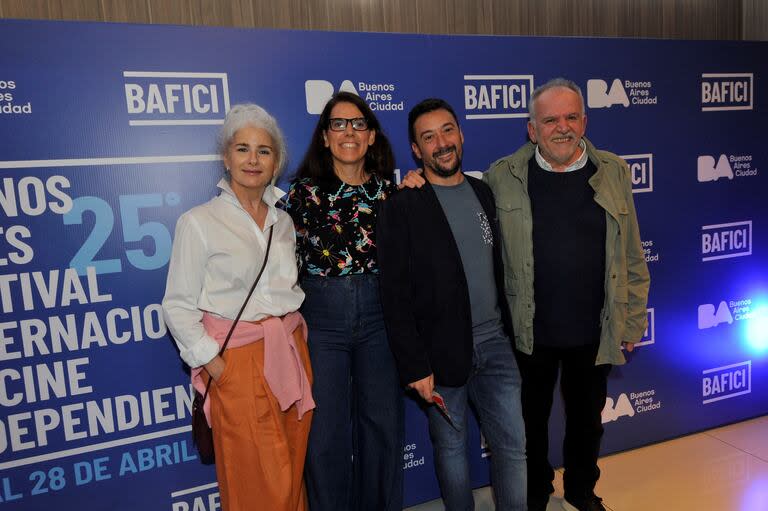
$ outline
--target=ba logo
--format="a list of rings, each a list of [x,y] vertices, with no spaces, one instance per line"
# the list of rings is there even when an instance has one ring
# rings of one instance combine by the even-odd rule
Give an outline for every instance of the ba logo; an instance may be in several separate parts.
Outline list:
[[[721,301],[716,310],[715,304],[703,304],[698,307],[698,329],[705,329],[712,328],[724,323],[732,324],[734,320],[729,307],[725,301]]]
[[[326,104],[331,98],[335,91],[332,83],[325,80],[305,80],[305,90],[306,106],[308,114],[318,115],[321,113]],[[359,95],[353,83],[349,80],[344,80],[339,88],[339,92],[348,92]]]
[[[703,73],[702,78],[701,89],[701,99],[702,111],[753,110],[753,73]]]
[[[622,104],[625,108],[629,106],[630,101],[622,84],[621,80],[617,78],[613,80],[609,91],[608,84],[604,80],[598,79],[591,79],[587,81],[588,108],[609,108],[614,105]]]
[[[602,411],[602,424],[615,421],[624,416],[633,417],[636,412],[626,393],[621,393],[618,399],[614,402],[613,398],[607,397],[605,405]]]
[[[636,81],[626,80],[623,82],[617,78],[611,82],[610,89],[606,81],[599,79],[590,79],[587,83],[587,103],[590,108],[609,108],[615,105],[621,105],[626,108],[630,105],[658,105],[658,96],[654,95],[653,83],[650,81]]]
[[[663,403],[658,397],[655,389],[648,389],[643,391],[626,393],[621,393],[616,401],[609,397],[607,399],[602,414],[602,423],[612,422],[617,420],[622,417],[633,417],[637,414],[641,414],[658,411],[662,407]]]
[[[465,119],[528,118],[528,99],[533,90],[534,75],[464,75]]]
[[[655,343],[655,308],[647,308],[647,319],[648,325],[643,335],[639,342],[635,344],[635,347],[649,345]]]
[[[702,226],[701,241],[702,261],[709,261],[737,257],[748,256],[752,254],[752,220],[745,221],[713,225]]]
[[[150,72],[124,71],[123,75],[126,80],[124,86],[126,105],[129,116],[129,125],[134,126],[163,125],[199,125],[222,124],[225,116],[230,106],[227,73]]]
[[[397,101],[397,86],[393,83],[358,81],[356,86],[349,80],[344,80],[339,87],[339,92],[348,92],[358,95],[374,112],[389,111],[403,111],[405,107],[404,100]],[[321,113],[328,101],[334,93],[334,88],[331,82],[324,80],[305,80],[305,93],[307,112],[314,115]]]
[[[725,154],[721,154],[716,164],[715,163],[715,158],[709,155],[699,156],[697,164],[697,173],[698,181],[701,182],[715,181],[722,177],[732,180],[734,176],[733,171]]]
[[[628,163],[632,181],[632,193],[653,192],[653,154],[638,154],[636,155],[628,155],[620,156]]]
[[[751,361],[746,361],[725,366],[709,369],[702,371],[702,403],[707,404],[751,393]]]

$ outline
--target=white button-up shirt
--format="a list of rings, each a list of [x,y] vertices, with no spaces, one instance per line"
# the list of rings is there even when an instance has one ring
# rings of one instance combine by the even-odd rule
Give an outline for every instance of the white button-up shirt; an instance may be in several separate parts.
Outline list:
[[[201,322],[204,310],[230,320],[235,318],[263,263],[270,225],[274,231],[268,262],[263,274],[241,317],[241,321],[256,321],[269,316],[279,316],[298,310],[305,296],[297,283],[298,276],[295,251],[295,231],[290,215],[274,207],[281,193],[271,185],[265,190],[263,200],[269,207],[263,232],[237,200],[227,180],[223,179],[218,183],[221,194],[208,202],[184,213],[177,222],[164,299],[162,303],[165,321],[179,348],[182,359],[192,368],[206,364],[218,354],[219,346],[205,331]]]

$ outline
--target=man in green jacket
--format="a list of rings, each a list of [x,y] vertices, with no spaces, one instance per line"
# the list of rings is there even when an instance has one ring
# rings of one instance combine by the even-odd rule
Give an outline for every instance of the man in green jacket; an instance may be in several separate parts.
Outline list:
[[[584,136],[586,125],[583,96],[577,84],[559,77],[537,88],[531,96],[528,129],[530,141],[511,155],[496,161],[483,176],[495,195],[501,233],[505,286],[514,328],[518,361],[522,376],[522,401],[527,441],[528,511],[545,510],[553,487],[554,472],[548,460],[548,424],[558,372],[565,406],[564,479],[566,510],[592,511],[605,509],[593,491],[600,473],[597,463],[602,432],[601,412],[606,401],[607,377],[612,365],[625,363],[621,345],[630,351],[646,330],[646,306],[650,280],[641,244],[628,167],[617,155],[596,149]]]

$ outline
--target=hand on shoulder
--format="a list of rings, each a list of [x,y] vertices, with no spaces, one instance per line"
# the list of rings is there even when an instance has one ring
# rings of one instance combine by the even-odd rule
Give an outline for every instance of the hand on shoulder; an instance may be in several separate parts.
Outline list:
[[[420,168],[413,170],[409,170],[409,171],[398,186],[398,189],[409,188],[421,188],[427,182],[423,176],[423,170]]]

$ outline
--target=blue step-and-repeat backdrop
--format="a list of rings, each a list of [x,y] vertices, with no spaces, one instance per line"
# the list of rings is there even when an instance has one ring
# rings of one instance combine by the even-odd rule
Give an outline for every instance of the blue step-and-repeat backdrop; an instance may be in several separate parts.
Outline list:
[[[605,411],[605,454],[768,413],[768,204],[768,147],[763,130],[768,124],[768,43],[336,33],[52,22],[0,21],[0,307],[0,504],[16,510],[59,509],[197,511],[219,509],[214,470],[200,464],[190,440],[190,388],[187,374],[162,322],[160,308],[176,217],[211,197],[223,169],[215,150],[215,135],[230,105],[254,100],[276,115],[286,133],[292,162],[280,184],[284,187],[305,150],[319,112],[328,96],[338,89],[357,91],[378,115],[395,148],[399,169],[414,167],[407,139],[407,112],[419,99],[439,95],[455,106],[465,137],[465,171],[480,171],[524,143],[528,97],[534,87],[555,76],[567,76],[582,86],[587,104],[588,135],[598,146],[624,156],[631,168],[644,248],[653,280],[648,307],[649,328],[627,365],[613,370]],[[409,401],[407,438],[403,453],[408,505],[438,496],[423,411]],[[488,484],[488,452],[475,426],[472,433],[473,478],[477,485]],[[560,408],[550,431],[555,440],[562,435]],[[553,463],[560,463],[559,449],[553,448]]]

